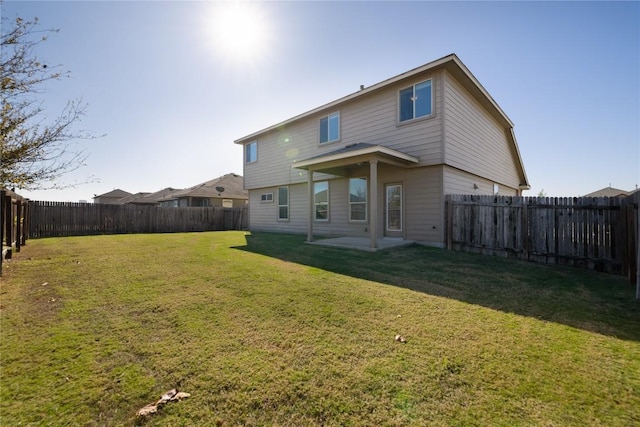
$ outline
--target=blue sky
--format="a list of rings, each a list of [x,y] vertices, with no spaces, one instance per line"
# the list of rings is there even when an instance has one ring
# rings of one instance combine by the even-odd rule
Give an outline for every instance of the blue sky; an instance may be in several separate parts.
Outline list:
[[[87,113],[76,129],[87,129],[105,137],[79,143],[90,155],[86,166],[63,179],[69,183],[93,177],[100,181],[64,190],[20,192],[31,199],[62,201],[87,200],[116,188],[132,192],[188,187],[231,172],[242,174],[242,149],[232,141],[351,93],[451,53],[456,53],[516,125],[514,129],[532,189],[524,195],[578,196],[610,185],[630,191],[640,184],[640,2],[261,2],[244,5],[243,34],[259,28],[258,39],[248,42],[253,50],[241,55],[240,48],[226,49],[215,31],[228,3],[174,1],[42,2],[4,0],[1,7],[4,17],[39,18],[42,28],[59,28],[37,52],[39,58],[71,71],[72,78],[50,84],[41,95],[47,112],[54,117],[69,99],[82,98],[88,105]]]

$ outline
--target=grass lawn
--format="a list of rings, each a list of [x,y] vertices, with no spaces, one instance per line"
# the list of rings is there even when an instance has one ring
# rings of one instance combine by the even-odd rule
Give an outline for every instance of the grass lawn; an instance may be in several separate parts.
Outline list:
[[[4,268],[0,291],[0,425],[103,426],[141,425],[150,426],[428,426],[640,426],[640,304],[634,300],[634,288],[622,277],[585,271],[440,250],[417,246],[373,253],[305,245],[303,236],[234,232],[99,236],[32,240]],[[156,414],[138,419],[136,411],[175,386],[192,397],[163,405]],[[396,333],[407,338],[406,345],[395,341]]]

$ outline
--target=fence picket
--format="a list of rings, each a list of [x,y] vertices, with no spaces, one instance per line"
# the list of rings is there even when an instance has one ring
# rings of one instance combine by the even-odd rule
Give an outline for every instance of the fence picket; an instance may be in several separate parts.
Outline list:
[[[170,207],[68,203],[37,201],[29,201],[30,220],[28,224],[30,238],[108,234],[175,232],[208,231],[229,230],[233,229],[240,230],[248,228],[247,208],[197,207]]]
[[[637,203],[626,202],[618,198],[569,198],[457,195],[451,195],[446,197],[447,247],[454,250],[486,253],[544,263],[562,264],[636,277],[627,269],[636,267],[636,262],[631,262],[626,258],[636,251],[628,249],[630,238],[636,228],[633,211],[638,209]]]

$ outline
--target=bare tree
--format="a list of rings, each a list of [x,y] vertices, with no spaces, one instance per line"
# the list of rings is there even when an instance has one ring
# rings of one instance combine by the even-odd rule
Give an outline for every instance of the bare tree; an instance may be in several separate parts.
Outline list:
[[[88,131],[75,131],[73,125],[81,119],[85,112],[86,106],[80,99],[69,101],[61,113],[52,120],[46,118],[43,102],[37,98],[45,83],[70,76],[68,71],[60,71],[61,66],[47,64],[39,61],[35,54],[35,50],[39,45],[47,40],[47,35],[58,30],[38,30],[38,19],[27,21],[20,18],[11,21],[2,17],[2,33],[0,37],[0,82],[1,98],[0,149],[0,187],[15,187],[28,190],[72,187],[79,183],[65,184],[59,180],[62,176],[83,166],[88,154],[77,147],[78,140],[95,138]]]

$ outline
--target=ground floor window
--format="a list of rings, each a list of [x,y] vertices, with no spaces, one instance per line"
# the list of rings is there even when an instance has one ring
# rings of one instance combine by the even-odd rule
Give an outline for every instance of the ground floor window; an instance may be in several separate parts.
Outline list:
[[[209,199],[205,198],[197,198],[195,197],[191,199],[191,206],[194,207],[209,207],[210,203]]]
[[[349,219],[352,221],[367,221],[367,182],[366,178],[351,178],[349,181]]]
[[[289,220],[289,187],[278,187],[278,220]]]
[[[314,205],[315,215],[314,217],[316,221],[328,221],[329,203],[329,194],[328,181],[320,181],[314,183]]]

